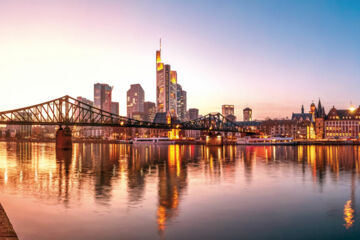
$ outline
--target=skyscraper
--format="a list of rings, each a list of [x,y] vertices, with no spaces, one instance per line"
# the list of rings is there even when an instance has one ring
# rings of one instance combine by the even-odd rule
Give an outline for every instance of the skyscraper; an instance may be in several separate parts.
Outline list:
[[[144,111],[144,96],[145,94],[143,89],[140,84],[132,84],[127,92],[127,115],[130,119],[131,118],[133,117],[133,113],[143,113]]]
[[[111,102],[111,113],[118,115],[119,115],[119,102]]]
[[[251,109],[247,107],[248,108],[243,109],[243,121],[252,121],[252,109]]]
[[[112,92],[112,87],[111,87],[107,84],[96,83],[95,85],[94,83],[94,106],[105,111],[110,112],[111,112]]]
[[[153,122],[156,112],[156,106],[154,102],[144,102],[144,120],[146,121]]]
[[[179,119],[179,120],[184,121],[186,117],[187,104],[186,101],[186,91],[183,91],[181,85],[179,84],[177,84],[177,115]]]
[[[161,62],[161,44],[160,46],[160,50],[156,51],[156,73],[157,71],[156,78],[156,98],[157,112],[170,112],[171,115],[176,116],[177,112],[177,71],[171,71],[171,67],[169,64],[165,64]]]
[[[230,105],[227,104],[223,105],[222,106],[222,115],[226,117],[229,115],[234,115],[234,105]]]
[[[195,108],[190,108],[189,111],[189,119],[192,120],[197,119],[199,116],[199,110]]]

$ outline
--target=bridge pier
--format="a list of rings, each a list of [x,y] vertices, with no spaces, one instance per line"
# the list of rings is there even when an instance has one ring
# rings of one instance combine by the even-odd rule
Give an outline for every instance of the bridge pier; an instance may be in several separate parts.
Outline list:
[[[208,134],[206,137],[206,145],[216,146],[223,145],[223,138],[221,134]]]
[[[59,149],[72,149],[72,134],[71,129],[67,126],[63,129],[60,125],[60,127],[56,132],[56,148]]]

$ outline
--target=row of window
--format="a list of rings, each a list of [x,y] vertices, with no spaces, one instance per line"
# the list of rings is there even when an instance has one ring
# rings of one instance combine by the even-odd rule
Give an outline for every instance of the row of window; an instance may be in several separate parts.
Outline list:
[[[342,127],[326,127],[326,130],[329,131],[359,131],[359,127],[352,127],[344,126]]]
[[[327,120],[326,125],[360,125],[360,121],[328,121]]]
[[[357,136],[357,134],[345,133],[327,133],[326,136],[331,137],[353,137]],[[360,134],[359,135],[360,137]]]
[[[335,120],[343,119],[341,120],[350,119],[360,119],[360,116],[353,116],[355,117],[349,116],[344,116],[341,118],[338,116],[329,116],[329,119],[337,119]]]

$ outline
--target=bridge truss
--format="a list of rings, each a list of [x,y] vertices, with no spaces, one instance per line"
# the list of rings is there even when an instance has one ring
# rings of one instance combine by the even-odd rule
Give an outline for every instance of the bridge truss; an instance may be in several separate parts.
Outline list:
[[[109,127],[151,128],[158,129],[172,129],[176,128],[184,130],[202,130],[228,132],[243,132],[243,129],[236,124],[227,119],[219,113],[215,114],[209,114],[201,118],[186,122],[170,123],[172,124],[156,123],[137,120],[121,116],[105,111],[83,102],[69,96],[65,96],[50,101],[27,107],[8,111],[0,112],[0,124],[13,125],[57,125],[80,126]]]

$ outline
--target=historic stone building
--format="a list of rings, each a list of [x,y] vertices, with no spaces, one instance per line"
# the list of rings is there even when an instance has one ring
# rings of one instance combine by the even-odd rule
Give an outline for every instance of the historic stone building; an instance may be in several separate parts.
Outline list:
[[[307,138],[314,139],[320,139],[324,138],[324,121],[326,117],[325,110],[321,103],[320,98],[319,100],[317,108],[313,102],[310,106],[310,108],[309,113],[305,113],[304,108],[304,106],[302,106],[301,111],[301,113],[293,113],[292,116],[292,120],[294,120],[298,122],[304,122],[302,121],[308,122],[309,128],[309,137]]]
[[[336,139],[359,138],[360,130],[360,108],[351,107],[350,109],[336,109],[333,105],[333,108],[329,112],[325,121],[324,122],[325,138],[330,139]]]

